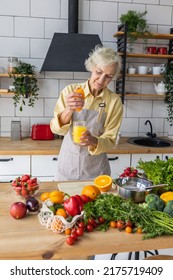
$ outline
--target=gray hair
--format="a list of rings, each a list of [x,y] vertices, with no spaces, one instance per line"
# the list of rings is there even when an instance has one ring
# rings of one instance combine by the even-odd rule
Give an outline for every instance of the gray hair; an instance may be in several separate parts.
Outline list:
[[[117,76],[119,73],[121,69],[121,57],[116,53],[114,49],[110,48],[103,47],[99,45],[97,45],[93,51],[89,54],[89,58],[85,60],[85,64],[86,70],[87,70],[91,72],[94,67],[97,66],[102,66],[102,67],[106,66],[110,64],[116,63],[117,64],[115,76]]]

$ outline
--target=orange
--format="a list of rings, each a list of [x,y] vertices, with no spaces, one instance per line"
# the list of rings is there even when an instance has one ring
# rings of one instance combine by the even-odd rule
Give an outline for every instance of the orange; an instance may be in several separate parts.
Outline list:
[[[112,178],[110,176],[106,175],[101,175],[97,177],[96,177],[94,181],[94,185],[99,188],[101,192],[106,192],[111,189],[112,185]]]
[[[64,193],[64,192],[56,190],[55,190],[51,192],[50,191],[49,199],[54,203],[62,203],[64,199],[65,194]]]
[[[65,219],[67,216],[67,214],[65,210],[66,209],[60,208],[56,211],[56,215],[63,216]]]
[[[81,195],[82,194],[83,194],[89,197],[93,200],[95,200],[97,196],[101,193],[99,189],[100,188],[95,187],[97,186],[92,185],[88,185],[86,186],[82,189]]]
[[[78,88],[74,91],[77,93],[78,93],[82,94],[82,97],[80,98],[85,99],[85,95],[83,90],[80,86],[80,88]],[[77,108],[76,111],[79,112],[83,109],[81,108]]]
[[[40,196],[40,200],[43,201],[47,200],[49,198],[49,194],[51,193],[48,192],[43,192]]]

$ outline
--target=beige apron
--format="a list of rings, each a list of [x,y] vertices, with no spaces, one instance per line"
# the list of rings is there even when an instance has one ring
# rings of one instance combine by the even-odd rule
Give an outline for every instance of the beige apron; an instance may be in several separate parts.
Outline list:
[[[99,155],[90,155],[88,151],[88,147],[74,144],[72,134],[72,125],[71,125],[68,132],[64,137],[58,158],[58,162],[57,173],[55,177],[55,181],[87,180],[91,180],[100,175],[105,174],[110,175],[110,167],[106,152]],[[74,112],[72,121],[85,120],[87,124],[87,128],[93,136],[100,136],[103,132],[104,123],[105,123],[106,114],[104,110],[104,103],[101,103],[99,111],[83,109],[79,112]]]

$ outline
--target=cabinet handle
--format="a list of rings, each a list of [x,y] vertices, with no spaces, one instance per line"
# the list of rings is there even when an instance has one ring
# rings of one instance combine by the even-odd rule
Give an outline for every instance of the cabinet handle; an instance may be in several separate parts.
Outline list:
[[[108,158],[109,161],[113,161],[118,160],[118,157],[117,156],[113,158]]]
[[[6,159],[0,159],[0,162],[6,162],[13,161],[13,158],[10,158]]]
[[[58,157],[54,157],[53,160],[54,161],[58,161]]]
[[[165,160],[168,160],[170,158],[167,156],[165,156]]]

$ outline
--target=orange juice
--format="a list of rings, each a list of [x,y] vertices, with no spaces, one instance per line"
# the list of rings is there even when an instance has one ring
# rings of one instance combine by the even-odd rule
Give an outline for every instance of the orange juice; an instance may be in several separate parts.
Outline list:
[[[83,132],[85,132],[87,130],[86,126],[86,122],[84,121],[80,121],[78,122],[74,122],[73,125],[73,139],[74,143],[79,144],[80,142],[80,138]]]

